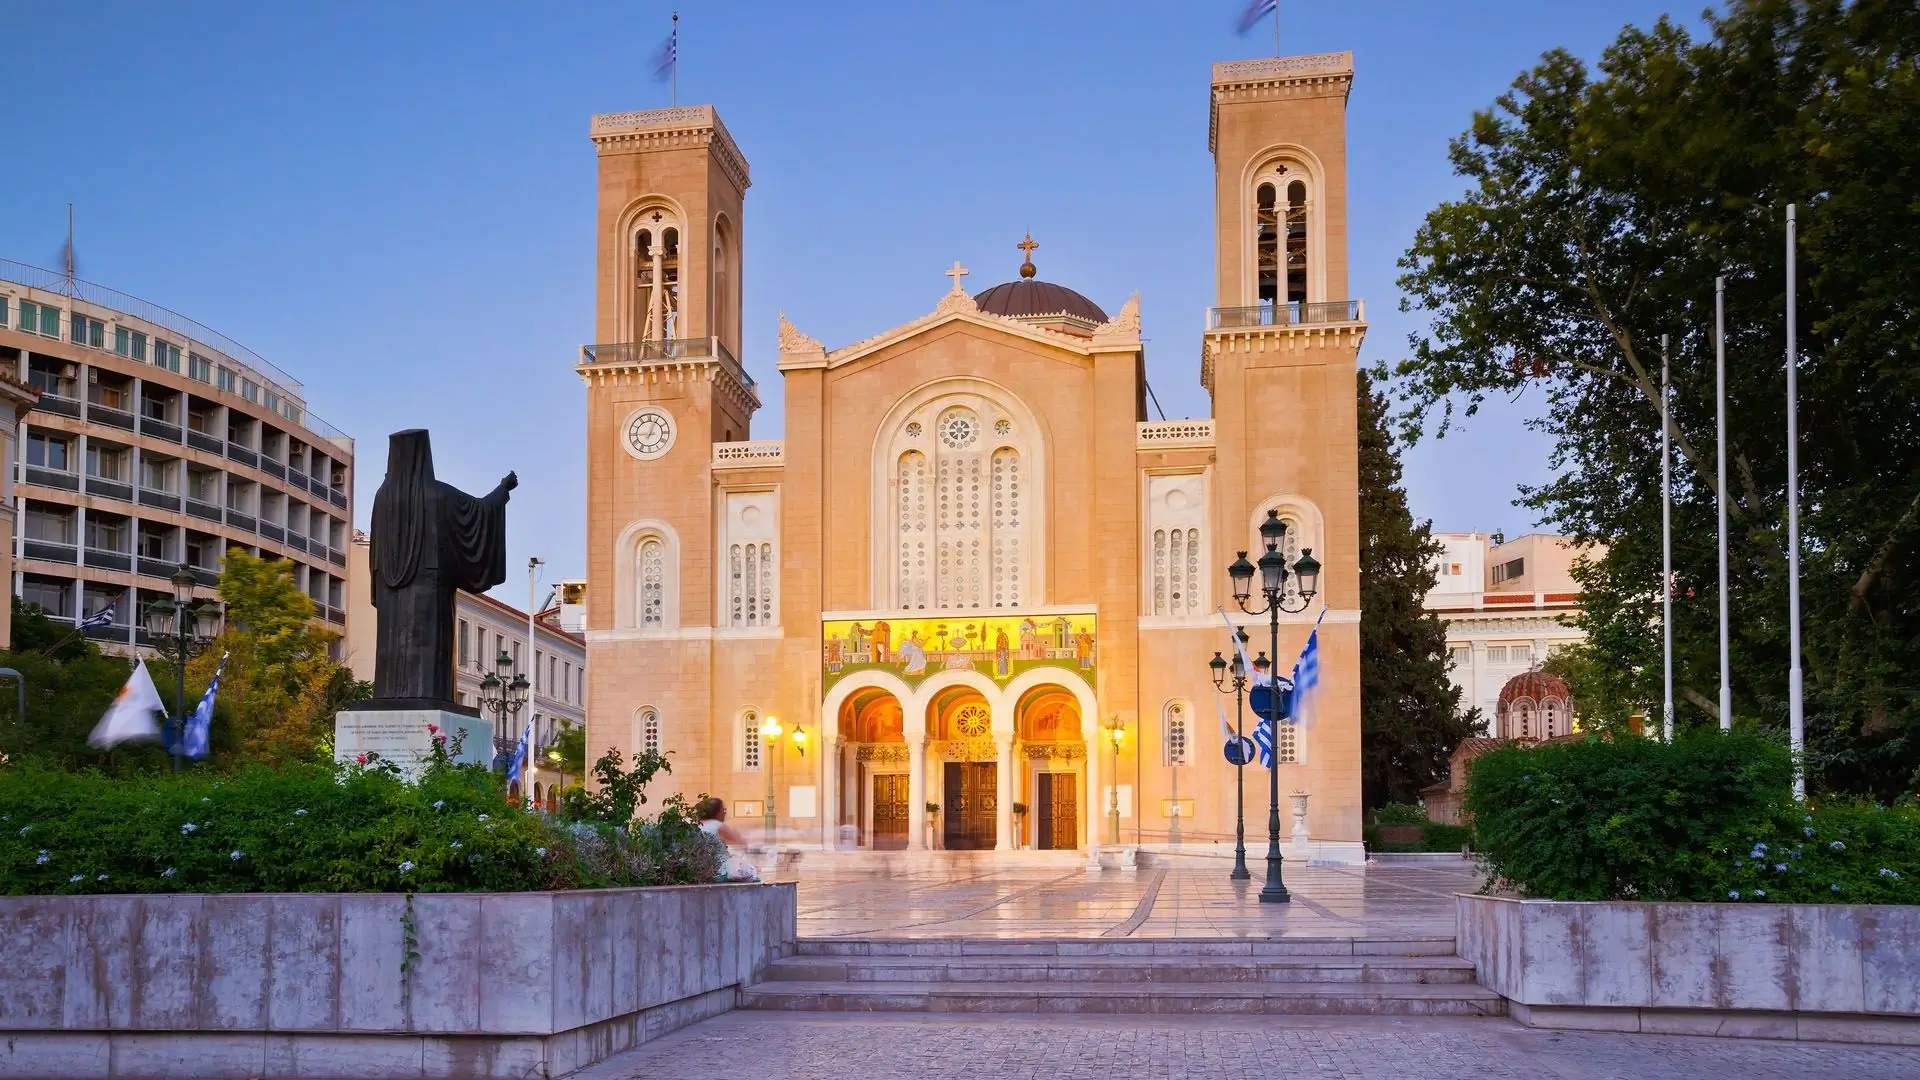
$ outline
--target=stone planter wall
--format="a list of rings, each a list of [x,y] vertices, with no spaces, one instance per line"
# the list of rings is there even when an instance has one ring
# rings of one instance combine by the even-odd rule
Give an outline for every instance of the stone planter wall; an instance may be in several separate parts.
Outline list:
[[[1480,983],[1509,999],[1510,1015],[1533,1026],[1920,1045],[1920,907],[1865,905],[1808,905],[1551,902],[1462,895],[1457,898],[1458,954],[1474,963]]]
[[[734,1006],[740,986],[757,980],[772,960],[791,952],[795,937],[795,887],[752,884],[543,893],[418,895],[409,920],[406,896],[385,894],[174,895],[0,898],[0,1077],[555,1077]],[[403,973],[410,922],[417,956]]]

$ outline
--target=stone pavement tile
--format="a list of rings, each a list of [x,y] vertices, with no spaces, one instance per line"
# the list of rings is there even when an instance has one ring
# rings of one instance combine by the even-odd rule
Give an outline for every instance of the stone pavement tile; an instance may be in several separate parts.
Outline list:
[[[1830,1080],[1911,1080],[1920,1074],[1920,1050],[1692,1037],[1537,1031],[1507,1021],[1416,1018],[1183,1016],[1113,1017],[1083,1015],[1044,1018],[1012,1015],[939,1017],[734,1012],[686,1029],[577,1073],[572,1080],[635,1080],[661,1078],[752,1077],[756,1080],[836,1080],[907,1077],[917,1080],[1202,1080],[1268,1080],[1273,1077],[1311,1077],[1315,1080]]]

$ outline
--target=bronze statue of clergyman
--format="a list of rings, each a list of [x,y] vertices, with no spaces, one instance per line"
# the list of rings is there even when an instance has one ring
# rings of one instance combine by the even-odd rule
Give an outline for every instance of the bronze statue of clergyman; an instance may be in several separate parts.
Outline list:
[[[505,580],[505,508],[518,477],[510,472],[490,494],[477,498],[435,479],[428,431],[413,429],[391,434],[386,476],[374,497],[371,525],[370,569],[372,601],[377,611],[374,700],[361,707],[455,709],[453,656],[455,590],[482,593]]]

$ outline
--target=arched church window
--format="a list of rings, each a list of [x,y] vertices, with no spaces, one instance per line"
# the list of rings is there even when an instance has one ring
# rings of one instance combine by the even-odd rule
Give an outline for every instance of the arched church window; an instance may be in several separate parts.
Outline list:
[[[1023,499],[1020,454],[1009,446],[994,451],[992,458],[992,578],[993,606],[997,608],[1017,608],[1022,600],[1022,584],[1020,576],[1022,533],[1022,503]]]
[[[1254,238],[1257,281],[1257,301],[1262,304],[1276,304],[1279,298],[1280,224],[1276,184],[1260,183],[1256,189]]]
[[[929,540],[929,499],[928,466],[926,455],[915,450],[901,455],[898,462],[899,606],[908,609],[926,609],[932,591],[928,548]]]
[[[1040,589],[1034,569],[1039,547],[1030,531],[1035,527],[1036,460],[1030,421],[981,393],[952,393],[929,398],[891,424],[882,462],[891,462],[890,492],[883,493],[875,525],[895,538],[877,590],[897,607],[910,610],[1016,609],[1040,601]]]
[[[1188,765],[1189,733],[1189,709],[1184,701],[1170,701],[1163,707],[1163,765],[1171,767]]]
[[[760,730],[761,719],[756,709],[749,708],[742,711],[739,720],[741,735],[741,745],[740,768],[744,771],[759,771],[762,766],[762,737]]]
[[[638,737],[637,742],[641,751],[645,753],[659,753],[662,745],[660,715],[653,706],[644,706],[638,711],[637,718]]]
[[[1286,248],[1287,302],[1292,305],[1307,302],[1307,186],[1302,180],[1294,180],[1287,185],[1287,206],[1285,240]]]
[[[648,537],[639,545],[638,558],[640,565],[640,627],[657,629],[664,627],[666,579],[666,546],[658,537]]]
[[[1277,725],[1276,738],[1276,756],[1279,764],[1297,764],[1300,759],[1300,729],[1297,724],[1283,722]]]

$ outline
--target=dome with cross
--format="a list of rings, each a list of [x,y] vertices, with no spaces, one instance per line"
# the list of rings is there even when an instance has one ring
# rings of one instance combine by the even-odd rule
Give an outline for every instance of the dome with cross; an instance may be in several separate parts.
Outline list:
[[[1029,235],[1017,246],[1025,255],[1018,280],[999,284],[974,295],[974,300],[981,311],[1002,316],[1040,322],[1056,319],[1083,320],[1090,327],[1108,322],[1108,316],[1098,305],[1073,289],[1036,279],[1037,270],[1031,259],[1031,252],[1039,246]]]

